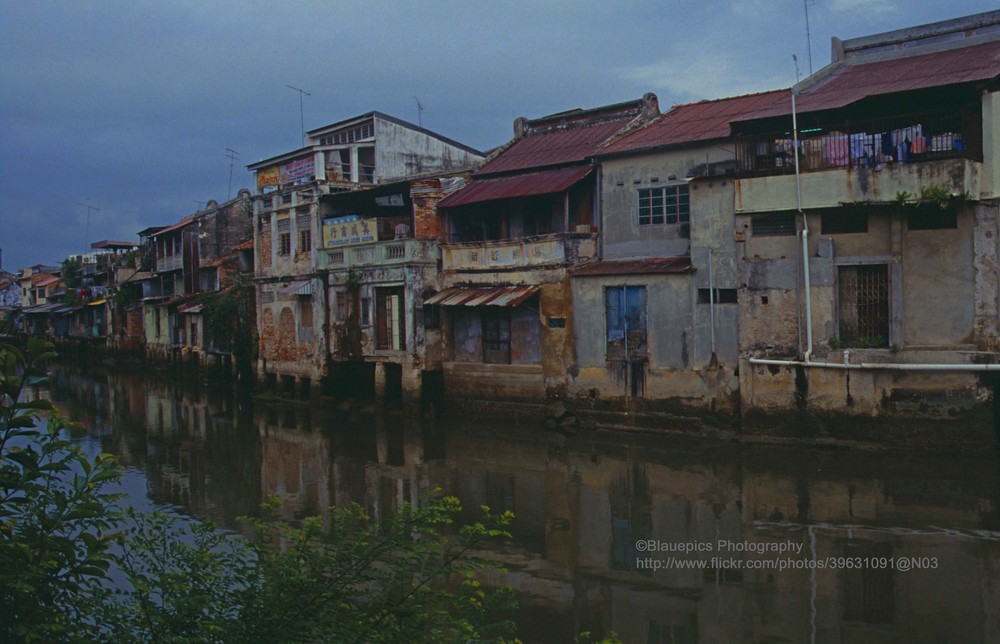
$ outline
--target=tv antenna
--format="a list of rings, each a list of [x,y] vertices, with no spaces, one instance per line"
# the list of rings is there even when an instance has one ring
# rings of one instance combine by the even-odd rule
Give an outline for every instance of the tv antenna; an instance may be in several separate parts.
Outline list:
[[[226,157],[230,159],[229,178],[229,187],[227,195],[227,201],[231,199],[232,180],[233,172],[234,161],[239,158],[239,153],[233,149],[226,147]]]
[[[806,30],[807,46],[807,54],[809,73],[810,77],[813,73],[813,67],[811,51],[811,39],[809,17],[808,6],[809,0],[803,0],[804,5]]]
[[[311,93],[299,88],[286,84],[287,87],[299,93],[300,103],[300,123],[303,146],[305,146],[304,115],[303,98],[305,96],[311,96]]]
[[[94,206],[89,203],[89,197],[86,203],[81,202],[77,202],[78,204],[87,208],[87,219],[86,228],[85,245],[89,244],[90,228],[90,224],[91,214],[93,210],[100,211],[100,208]]]
[[[418,125],[422,128],[422,113],[425,108],[421,103],[418,97],[414,96],[414,99],[416,103],[418,114]]]

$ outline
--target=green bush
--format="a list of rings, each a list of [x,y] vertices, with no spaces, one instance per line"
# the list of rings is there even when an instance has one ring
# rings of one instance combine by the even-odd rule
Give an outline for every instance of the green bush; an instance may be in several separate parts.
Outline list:
[[[45,382],[44,362],[53,356],[51,345],[34,340],[24,352],[10,346],[0,347],[0,369],[3,373],[0,442],[0,641],[50,641],[85,640],[160,642],[372,642],[500,640],[513,634],[514,624],[502,616],[515,605],[509,588],[486,591],[474,577],[491,563],[473,555],[483,541],[509,538],[510,513],[494,514],[484,507],[482,520],[456,529],[452,522],[462,508],[454,497],[436,496],[418,508],[405,505],[380,523],[373,523],[360,507],[332,509],[295,525],[279,519],[277,502],[269,500],[260,519],[245,519],[250,536],[219,532],[212,524],[118,508],[120,497],[109,487],[122,473],[114,458],[105,454],[91,459],[62,434],[66,425],[47,400],[23,401],[24,388]],[[43,413],[48,415],[47,428],[37,429]]]

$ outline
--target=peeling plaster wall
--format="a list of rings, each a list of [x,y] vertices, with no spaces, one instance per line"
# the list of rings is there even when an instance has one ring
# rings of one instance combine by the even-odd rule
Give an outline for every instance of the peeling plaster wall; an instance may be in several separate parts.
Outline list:
[[[980,351],[1000,351],[1000,203],[979,203],[974,210],[975,225],[973,245],[974,251],[972,266],[975,272],[974,295],[974,321],[973,340]]]
[[[429,172],[459,170],[477,166],[482,161],[483,157],[464,148],[450,144],[443,140],[387,120],[375,117],[375,162],[377,178],[381,180],[406,177]]]
[[[976,278],[973,266],[973,229],[975,224],[972,209],[962,209],[958,216],[958,229],[906,230],[901,261],[903,294],[902,298],[903,334],[902,340],[893,343],[905,348],[969,344],[973,343],[974,289]]]

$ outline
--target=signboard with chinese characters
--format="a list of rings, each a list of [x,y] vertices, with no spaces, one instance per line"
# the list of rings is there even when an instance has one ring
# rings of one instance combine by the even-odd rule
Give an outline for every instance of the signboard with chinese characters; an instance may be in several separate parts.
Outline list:
[[[323,220],[323,245],[327,248],[373,242],[378,241],[378,233],[376,221],[362,219],[356,215],[348,215],[339,217],[327,218]]]

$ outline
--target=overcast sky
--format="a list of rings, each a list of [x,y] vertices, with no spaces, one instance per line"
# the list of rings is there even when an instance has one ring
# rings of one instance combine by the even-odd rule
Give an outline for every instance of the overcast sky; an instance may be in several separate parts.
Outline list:
[[[136,232],[148,226],[172,224],[212,199],[222,202],[252,183],[245,165],[301,146],[300,95],[286,85],[303,89],[304,127],[308,130],[377,109],[482,150],[510,139],[514,119],[631,100],[654,91],[664,111],[674,104],[787,87],[796,81],[795,54],[802,77],[820,68],[829,63],[831,37],[851,38],[998,9],[998,0],[719,0],[493,2],[488,0],[387,2],[352,0],[302,1],[210,0],[32,1],[0,0],[0,246],[4,268],[11,271],[37,263],[56,264],[101,239],[137,240]],[[239,153],[231,175],[227,147]],[[807,46],[806,9],[812,42]]]

